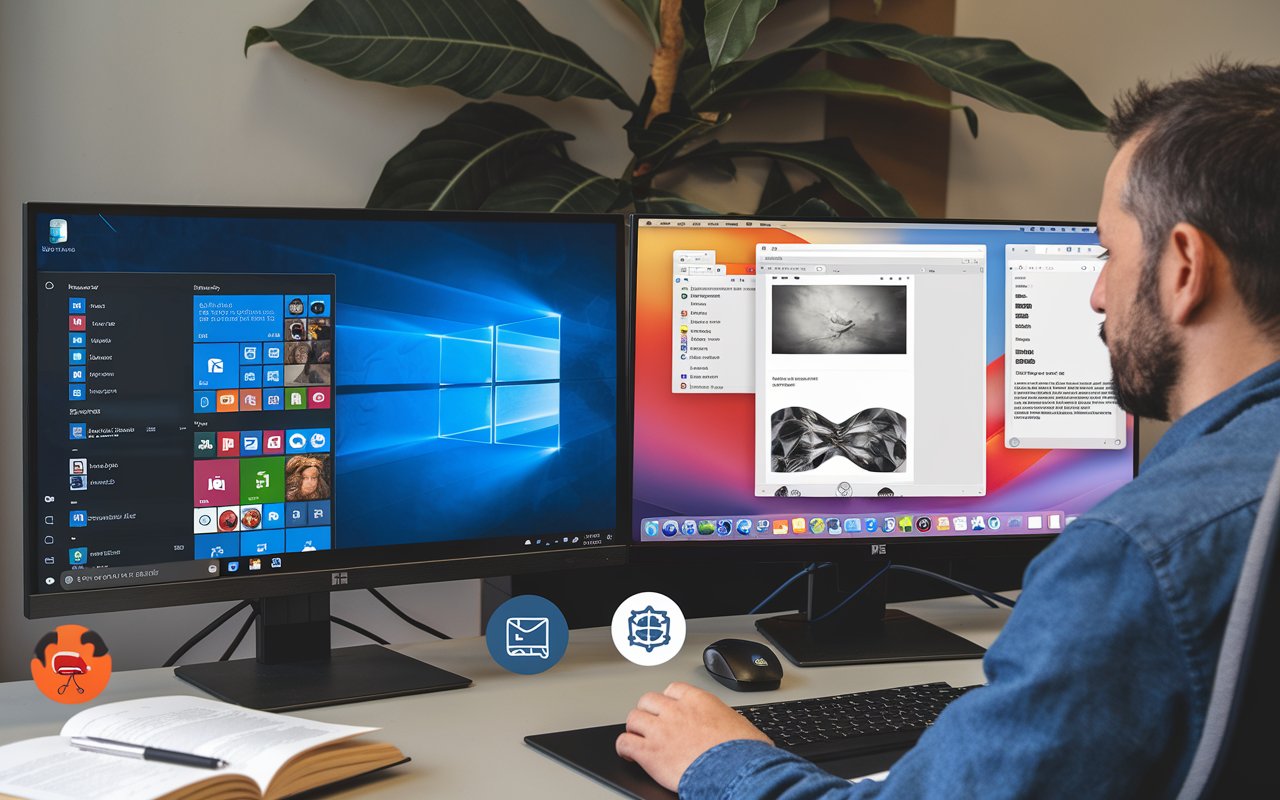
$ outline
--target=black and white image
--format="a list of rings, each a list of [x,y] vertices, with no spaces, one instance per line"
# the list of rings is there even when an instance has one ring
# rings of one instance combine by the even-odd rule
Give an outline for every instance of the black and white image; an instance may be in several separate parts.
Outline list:
[[[814,469],[832,459],[843,458],[862,470],[879,473],[904,472],[907,458],[906,417],[888,408],[867,408],[839,422],[831,420],[809,408],[789,407],[775,411],[771,416],[771,470],[776,473],[804,472]]]
[[[907,353],[908,289],[905,285],[822,285],[775,286],[772,290],[772,353],[776,355],[879,355],[884,354],[903,355]]]

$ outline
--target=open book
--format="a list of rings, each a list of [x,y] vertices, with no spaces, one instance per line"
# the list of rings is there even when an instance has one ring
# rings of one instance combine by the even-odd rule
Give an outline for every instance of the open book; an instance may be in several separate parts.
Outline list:
[[[398,749],[386,743],[352,741],[355,737],[378,729],[323,723],[249,709],[198,697],[168,696],[111,703],[82,710],[66,722],[59,735],[26,740],[0,747],[0,797],[27,800],[198,800],[275,800],[409,760]],[[73,736],[88,736],[215,757],[228,762],[228,766],[213,770],[79,750],[70,743]]]

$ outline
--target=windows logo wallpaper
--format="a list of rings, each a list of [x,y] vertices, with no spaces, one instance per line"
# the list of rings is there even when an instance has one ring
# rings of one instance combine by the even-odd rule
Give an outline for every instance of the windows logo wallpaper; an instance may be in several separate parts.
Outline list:
[[[616,525],[617,325],[616,229],[612,224],[505,220],[418,220],[180,217],[110,214],[110,228],[91,215],[65,215],[78,234],[74,269],[88,271],[191,273],[214,281],[219,273],[247,273],[333,275],[333,356],[335,535],[338,548],[534,535],[554,531],[567,506],[599,531]]]

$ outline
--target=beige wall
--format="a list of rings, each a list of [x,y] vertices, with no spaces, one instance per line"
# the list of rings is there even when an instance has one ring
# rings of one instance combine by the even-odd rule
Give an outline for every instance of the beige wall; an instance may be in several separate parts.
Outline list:
[[[0,294],[6,306],[0,330],[0,506],[10,518],[0,537],[0,681],[26,675],[30,649],[43,631],[66,620],[27,621],[22,618],[21,525],[21,202],[32,200],[234,205],[363,206],[386,158],[465,101],[445,89],[402,89],[350,81],[297,61],[272,44],[241,52],[249,26],[283,24],[305,7],[305,0],[0,0]],[[617,0],[527,0],[526,5],[549,29],[576,41],[638,98],[647,77],[651,51],[646,33]],[[156,664],[227,605],[214,605],[75,617],[103,632],[121,669]],[[621,128],[628,115],[601,101],[503,98],[578,136],[568,147],[577,160],[605,174],[619,174],[629,158]],[[468,582],[396,588],[387,593],[410,612],[451,633],[474,634],[479,628],[479,584]],[[395,618],[362,591],[334,595],[334,612],[398,642],[424,635]],[[821,137],[821,103],[807,98],[799,113],[755,115],[769,136]],[[826,19],[826,0],[794,0],[770,25],[775,42],[790,41]],[[741,183],[706,187],[697,200],[751,209],[760,189],[747,169]],[[237,626],[227,626],[185,660],[216,659]],[[336,643],[356,643],[357,635],[335,628]]]
[[[1112,99],[1140,78],[1156,83],[1187,75],[1197,66],[1222,56],[1238,60],[1280,63],[1280,3],[1275,0],[1223,0],[1211,4],[1197,0],[1076,0],[1069,2],[1014,0],[957,0],[956,35],[1010,38],[1031,56],[1056,64],[1075,79],[1101,110],[1110,114]],[[981,114],[980,138],[973,140],[958,119],[953,122],[947,210],[951,217],[1095,219],[1100,186],[1113,150],[1104,136],[1063,130],[1038,118],[987,111]],[[1143,456],[1167,426],[1144,419],[1140,439]]]

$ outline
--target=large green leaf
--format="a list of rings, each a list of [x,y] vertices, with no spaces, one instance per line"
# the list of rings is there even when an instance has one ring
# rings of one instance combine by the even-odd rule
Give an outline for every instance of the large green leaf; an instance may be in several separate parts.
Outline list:
[[[976,138],[978,131],[978,117],[970,106],[951,103],[879,84],[855,80],[827,70],[814,70],[797,74],[769,84],[719,93],[715,96],[720,100],[736,100],[765,94],[807,92],[838,96],[867,96],[892,98],[929,107],[947,110],[963,110],[971,134]]]
[[[714,68],[734,61],[742,55],[754,41],[759,24],[777,6],[777,0],[705,0],[704,31],[710,65]]]
[[[529,158],[540,155],[564,155],[563,142],[574,137],[553,129],[540,119],[520,109],[501,103],[473,103],[464,106],[438,125],[424,130],[408,145],[388,161],[372,192],[368,205],[377,208],[476,209],[498,188],[514,181]]]
[[[403,86],[442,85],[471,98],[485,99],[498,92],[545,97],[556,100],[572,96],[605,99],[629,111],[634,105],[619,83],[573,42],[553,34],[540,25],[517,0],[312,0],[297,18],[277,27],[252,27],[246,36],[245,49],[261,42],[275,41],[295,56],[349,78]]]
[[[603,176],[574,162],[556,157],[546,156],[530,160],[522,167],[516,180],[493,191],[480,207],[485,210],[596,213],[607,212],[625,204],[624,197],[629,198],[629,185],[619,180]]]
[[[1001,110],[1034,114],[1070,129],[1097,131],[1105,128],[1107,118],[1089,100],[1081,88],[1057,67],[1030,57],[1008,40],[924,35],[900,25],[881,23],[868,23],[836,18],[829,21],[788,49],[821,51],[859,58],[883,57],[914,64],[942,86],[983,101]]]
[[[798,143],[744,142],[721,143],[712,142],[667,163],[668,168],[703,157],[766,157],[799,165],[827,182],[839,193],[875,216],[910,217],[916,215],[902,194],[886,182],[866,163],[847,138]]]
[[[836,210],[817,196],[828,184],[820,180],[794,191],[779,162],[772,161],[755,214],[765,216],[838,216]]]
[[[650,36],[655,47],[660,44],[660,6],[661,0],[621,0],[625,5],[633,11],[645,27]]]

